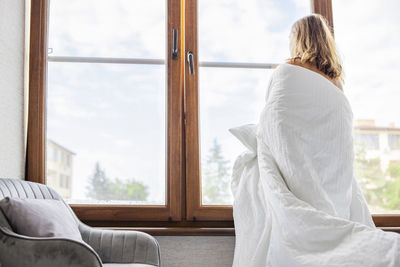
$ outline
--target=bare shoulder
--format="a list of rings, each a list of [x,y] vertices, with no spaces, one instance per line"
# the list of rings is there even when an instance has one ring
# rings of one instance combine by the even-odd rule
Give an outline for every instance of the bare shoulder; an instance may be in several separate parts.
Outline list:
[[[339,89],[343,91],[343,84],[341,80],[342,79],[337,79],[334,81],[333,82]]]
[[[288,62],[286,62],[289,64],[296,65],[310,70],[315,72],[319,74],[330,81],[337,87],[341,90],[343,91],[343,84],[341,80],[342,79],[336,79],[334,80],[318,69],[316,66],[308,64],[309,63]]]

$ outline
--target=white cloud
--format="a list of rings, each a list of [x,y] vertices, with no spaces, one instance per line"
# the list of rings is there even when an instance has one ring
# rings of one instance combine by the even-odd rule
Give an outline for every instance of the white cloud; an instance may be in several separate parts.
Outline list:
[[[79,0],[59,0],[51,2],[50,17],[50,31],[49,46],[54,49],[54,55],[93,56],[118,57],[130,57],[165,58],[165,49],[165,1],[151,0],[142,1],[128,0],[87,0],[83,1]]]
[[[294,7],[292,1],[238,0],[222,0],[220,1],[208,0],[199,1],[199,52],[200,60],[205,61],[225,61],[248,62],[280,62],[285,58],[289,56],[288,39],[290,28],[293,22],[299,18],[310,13],[310,6],[298,5]]]
[[[400,19],[397,14],[400,7],[400,2],[396,0],[378,1],[346,0],[334,0],[333,4],[335,35],[340,51],[343,56],[346,76],[345,92],[351,102],[356,119],[375,119],[378,123],[386,125],[390,122],[395,122],[400,127],[400,106],[398,102],[400,78],[398,74],[400,65],[400,56],[398,49],[400,42]]]

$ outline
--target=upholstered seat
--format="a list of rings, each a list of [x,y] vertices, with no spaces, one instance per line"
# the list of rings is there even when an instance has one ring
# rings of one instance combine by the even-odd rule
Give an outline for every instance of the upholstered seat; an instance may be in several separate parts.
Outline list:
[[[45,185],[14,179],[4,179],[0,178],[0,200],[7,196],[12,197],[39,199],[54,199],[63,201],[73,216],[79,228],[84,243],[69,239],[57,238],[38,238],[19,235],[13,231],[7,220],[2,212],[0,212],[0,267],[65,267],[69,266],[96,267],[102,266],[107,267],[139,267],[160,266],[160,252],[158,243],[155,238],[145,233],[134,231],[119,231],[96,229],[83,224],[76,216],[72,210],[55,191]]]

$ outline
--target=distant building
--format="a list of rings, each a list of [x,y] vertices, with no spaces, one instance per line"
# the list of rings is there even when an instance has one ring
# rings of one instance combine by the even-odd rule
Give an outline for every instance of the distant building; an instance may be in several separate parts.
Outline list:
[[[365,147],[367,159],[379,158],[381,162],[381,168],[384,172],[389,165],[390,162],[400,162],[400,128],[395,127],[394,123],[391,123],[388,127],[384,127],[376,126],[374,120],[356,120],[354,131],[355,135],[355,141],[361,144]]]
[[[46,182],[49,186],[55,190],[64,198],[71,198],[72,184],[73,162],[73,157],[75,153],[47,138],[47,144],[46,165],[47,171]]]

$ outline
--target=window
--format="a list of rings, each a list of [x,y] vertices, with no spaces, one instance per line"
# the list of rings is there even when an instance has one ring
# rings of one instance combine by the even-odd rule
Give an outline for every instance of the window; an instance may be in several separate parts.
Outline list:
[[[65,153],[62,151],[60,151],[60,164],[64,165],[65,163]]]
[[[63,188],[68,188],[68,176],[61,174],[60,173],[59,180],[59,186]]]
[[[67,167],[71,167],[71,155],[67,155],[66,158],[66,165]]]
[[[398,103],[398,86],[400,79],[398,73],[400,69],[398,48],[400,44],[400,36],[392,33],[400,31],[400,21],[396,11],[400,8],[400,3],[396,0],[387,0],[384,4],[378,1],[368,1],[367,6],[364,1],[354,0],[350,1],[338,0],[333,2],[333,14],[335,29],[335,37],[344,62],[345,80],[344,90],[353,108],[356,130],[356,145],[355,172],[369,205],[373,213],[400,213],[400,203],[398,190],[400,183],[399,161],[400,155],[396,150],[399,146],[399,137],[393,133],[399,130],[400,123],[400,107]]]
[[[165,117],[166,112],[165,67],[165,1],[136,1],[116,0],[110,1],[88,0],[81,1],[57,0],[50,3],[48,46],[50,53],[48,57],[47,112],[47,137],[60,145],[61,164],[68,168],[69,156],[67,150],[73,150],[75,161],[73,166],[71,203],[115,203],[161,205],[165,204]],[[61,176],[61,183],[65,186],[65,177]]]
[[[87,221],[181,221],[182,203],[182,179],[183,91],[181,75],[181,24],[180,0],[159,0],[141,1],[119,0],[62,0],[52,1],[32,1],[31,10],[30,100],[27,163],[27,176],[29,180],[48,184],[56,189],[70,204],[80,219]],[[55,165],[52,159],[54,149],[59,155],[59,162]]]
[[[362,146],[364,149],[373,150],[379,150],[379,134],[372,134],[358,133],[356,136],[355,140],[357,144],[358,145]]]
[[[48,160],[53,162],[57,162],[58,159],[57,154],[58,156],[58,152],[54,144],[51,140],[48,140],[47,143],[47,153],[48,157],[47,158]]]
[[[311,12],[320,13],[333,25],[331,0],[253,0],[249,1],[169,0],[132,1],[128,0],[63,0],[53,1],[32,1],[31,20],[30,75],[27,164],[27,178],[32,181],[46,183],[55,188],[69,203],[81,220],[100,226],[193,226],[232,227],[232,199],[229,188],[230,173],[234,159],[244,148],[229,134],[228,129],[246,123],[256,122],[263,105],[269,76],[275,66],[289,56],[288,37],[291,24],[297,19]],[[384,78],[381,70],[393,71],[380,62],[378,55],[369,52],[382,47],[376,40],[386,40],[387,48],[398,46],[398,38],[391,35],[371,39],[369,28],[373,13],[353,12],[361,2],[351,2],[352,8],[346,7],[344,2],[337,1],[334,7],[338,41],[345,54],[358,55],[356,60],[346,61],[348,79],[345,88],[353,88],[348,93],[357,119],[373,119],[379,122],[383,118],[396,122],[396,107],[389,98],[384,107],[377,107],[360,92],[369,92],[376,99],[392,92],[392,80]],[[391,158],[377,157],[363,158],[357,171],[373,175],[381,182],[385,176],[392,183],[396,183],[396,157],[392,154]],[[391,226],[400,224],[399,217],[373,217],[378,225]],[[378,147],[394,146],[395,141],[390,141],[374,129],[359,134],[378,134]],[[375,194],[377,190],[368,188],[383,183],[374,183],[365,175],[358,179],[368,178],[362,188]],[[375,204],[368,199],[374,211],[393,212],[397,209]],[[127,191],[140,187],[141,197],[133,199]],[[99,194],[89,194],[90,185],[97,187]],[[65,154],[61,169],[56,161],[60,161],[61,153]],[[366,46],[359,47],[357,40],[366,40]],[[380,75],[378,80],[368,81],[373,74]],[[366,138],[376,147],[376,137]],[[62,174],[63,182],[55,181]],[[355,16],[361,17],[349,22]]]
[[[388,137],[388,143],[391,150],[400,150],[400,134],[389,134]]]

